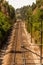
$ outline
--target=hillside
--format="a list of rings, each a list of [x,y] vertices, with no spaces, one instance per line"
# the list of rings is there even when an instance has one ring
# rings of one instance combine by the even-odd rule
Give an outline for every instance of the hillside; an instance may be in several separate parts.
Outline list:
[[[32,6],[28,5],[30,6],[25,6],[17,10],[21,12],[19,12],[21,15],[21,19],[26,21],[26,23],[27,31],[32,34],[32,37],[34,37],[36,44],[40,44],[41,38],[41,30],[40,32],[41,28],[41,19],[42,21],[42,31],[43,29],[43,0],[39,1],[41,0],[37,0],[35,5],[35,3],[32,4]],[[42,41],[43,39],[43,31],[42,33]]]
[[[9,34],[11,27],[13,24],[13,22],[14,24],[16,19],[15,14],[15,10],[12,5],[8,5],[10,4],[6,1],[4,0],[1,0],[0,3],[0,48],[2,44],[6,42],[6,39]],[[4,38],[3,39],[3,37],[4,37]]]

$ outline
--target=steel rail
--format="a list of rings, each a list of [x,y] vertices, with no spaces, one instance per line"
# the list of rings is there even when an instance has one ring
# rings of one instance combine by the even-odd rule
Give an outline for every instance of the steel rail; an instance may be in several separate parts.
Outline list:
[[[15,38],[14,39],[15,35],[14,37],[15,30],[14,26],[12,32],[10,39],[8,43],[9,43],[9,44],[6,50],[2,63],[2,65],[12,65],[13,61],[13,58],[11,53],[10,53],[7,55],[6,53],[11,51],[14,47],[14,43],[13,45]],[[12,38],[13,36],[13,40]],[[11,42],[11,40],[12,40],[12,41]],[[14,55],[13,54],[13,56],[14,56]],[[11,58],[12,58],[12,59],[11,60]]]
[[[30,52],[31,52],[36,55],[40,57],[41,57],[41,56],[34,52],[29,49],[28,50],[25,46],[21,47],[29,51]],[[42,58],[43,60],[43,57]]]
[[[24,46],[22,36],[22,32],[23,26],[22,28],[22,23],[20,21],[20,25],[21,31],[20,29],[21,41],[21,46],[23,46]],[[26,65],[25,53],[22,54],[23,61],[23,65]],[[21,47],[22,52],[24,49]]]
[[[17,44],[18,32],[18,28],[19,24],[17,22],[17,27],[14,29],[16,29],[15,34],[16,35],[15,38],[15,49],[14,60],[14,64],[12,65],[15,65],[16,61],[16,52],[17,54],[16,50]],[[14,51],[13,50],[13,52],[14,52]]]

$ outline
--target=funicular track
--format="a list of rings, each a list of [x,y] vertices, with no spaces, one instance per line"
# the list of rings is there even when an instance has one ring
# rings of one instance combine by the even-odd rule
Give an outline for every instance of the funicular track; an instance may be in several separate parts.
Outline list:
[[[3,58],[2,65],[39,65],[41,64],[36,62],[35,64],[35,61],[37,60],[36,58],[34,62],[34,59],[33,54],[30,50],[28,51],[29,50],[24,48],[27,44],[25,43],[29,43],[25,40],[27,40],[23,34],[24,30],[22,24],[23,26],[22,22],[18,21],[20,22],[17,22],[15,26],[14,25],[13,29],[10,41],[9,40],[9,44],[5,53],[5,56]],[[40,57],[39,60],[40,62]],[[30,48],[30,47],[29,46],[29,48]],[[35,54],[35,53],[34,52],[34,54]]]

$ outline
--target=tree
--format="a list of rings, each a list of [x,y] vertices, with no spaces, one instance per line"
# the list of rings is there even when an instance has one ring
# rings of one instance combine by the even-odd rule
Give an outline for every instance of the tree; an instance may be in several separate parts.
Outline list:
[[[39,8],[42,4],[43,6],[43,0],[40,1],[41,0],[38,0],[37,2],[36,0],[36,4]]]
[[[33,11],[36,7],[36,4],[34,2],[32,5],[32,9]]]
[[[11,16],[11,19],[15,18],[15,10],[10,4],[8,10],[9,14],[10,18]]]
[[[11,26],[11,24],[10,24],[8,19],[1,11],[0,13],[0,41],[2,42],[4,40],[7,33]],[[4,35],[4,39],[3,37]]]

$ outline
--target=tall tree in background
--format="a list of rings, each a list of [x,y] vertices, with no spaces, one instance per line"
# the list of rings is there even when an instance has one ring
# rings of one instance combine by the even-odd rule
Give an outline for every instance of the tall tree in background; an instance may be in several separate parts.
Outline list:
[[[10,5],[9,4],[8,11],[9,15],[11,18],[12,20],[15,16],[15,9]]]

